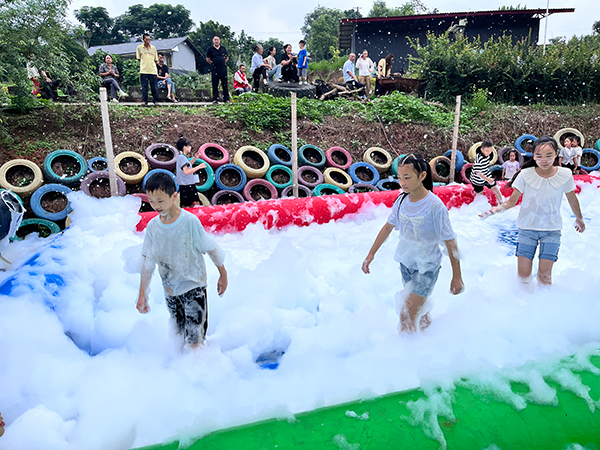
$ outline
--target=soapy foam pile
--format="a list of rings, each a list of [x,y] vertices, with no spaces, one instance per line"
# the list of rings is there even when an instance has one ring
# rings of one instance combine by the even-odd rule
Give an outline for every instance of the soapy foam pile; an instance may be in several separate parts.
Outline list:
[[[151,283],[150,314],[140,316],[135,307],[139,283],[140,251],[144,233],[136,233],[138,199],[128,198],[97,200],[74,193],[70,198],[74,208],[73,226],[54,239],[29,238],[12,244],[4,254],[17,268],[0,276],[0,284],[11,277],[11,295],[0,295],[0,409],[8,425],[1,443],[2,449],[126,449],[177,439],[185,440],[214,430],[273,417],[290,417],[296,412],[417,387],[432,391],[429,404],[408,405],[415,421],[427,410],[448,408],[447,398],[432,387],[441,386],[450,391],[459,378],[520,410],[523,400],[509,391],[507,376],[530,385],[529,400],[551,404],[555,396],[542,377],[559,358],[577,353],[578,368],[590,371],[589,358],[600,346],[600,302],[596,301],[600,275],[599,229],[600,198],[596,187],[586,184],[579,196],[588,228],[582,236],[573,229],[568,204],[563,201],[563,239],[552,288],[522,287],[517,281],[512,232],[518,208],[481,222],[477,215],[490,207],[484,198],[449,212],[462,254],[462,268],[466,291],[457,297],[449,294],[451,267],[446,257],[433,295],[432,326],[419,336],[398,336],[395,293],[403,288],[399,271],[393,259],[397,236],[394,232],[375,257],[369,276],[360,272],[361,263],[390,210],[382,205],[336,222],[277,231],[254,224],[241,233],[217,236],[218,243],[226,250],[230,286],[223,297],[216,296],[217,271],[209,260],[209,332],[207,348],[198,353],[181,353],[179,341],[169,329],[169,316],[157,274]],[[597,405],[571,376],[563,374],[554,378],[582,397],[593,409]],[[279,357],[277,370],[264,370],[255,361],[265,353]],[[434,422],[421,424],[431,438],[442,440]],[[519,375],[518,367],[529,364],[528,373]]]

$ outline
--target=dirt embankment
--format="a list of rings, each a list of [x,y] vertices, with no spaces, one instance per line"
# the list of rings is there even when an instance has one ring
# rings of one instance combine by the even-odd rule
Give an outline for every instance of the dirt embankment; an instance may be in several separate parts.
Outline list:
[[[151,143],[162,142],[174,145],[181,133],[190,139],[196,148],[205,143],[212,142],[221,145],[233,155],[238,148],[244,145],[256,145],[266,149],[271,144],[289,140],[289,130],[254,132],[241,124],[214,117],[200,107],[196,114],[173,108],[162,108],[159,116],[144,115],[131,111],[112,116],[111,130],[115,154],[127,150],[142,153]],[[104,140],[99,108],[70,106],[41,109],[22,116],[4,116],[0,131],[0,165],[11,159],[26,158],[41,165],[46,155],[53,150],[68,149],[76,151],[87,158],[104,155]],[[317,124],[304,120],[298,122],[298,136],[302,143],[309,143],[325,149],[335,146],[346,148],[355,159],[362,159],[362,155],[368,147],[377,146],[399,153],[419,153],[430,158],[441,154],[452,147],[452,130],[448,128],[441,129],[430,125],[412,123],[381,126],[358,117],[327,118],[323,123]],[[498,146],[512,145],[517,137],[523,134],[552,135],[562,127],[578,128],[586,139],[585,147],[592,147],[600,137],[600,105],[575,107],[497,107],[481,113],[469,128],[461,130],[457,148],[465,153],[473,143],[486,139]]]

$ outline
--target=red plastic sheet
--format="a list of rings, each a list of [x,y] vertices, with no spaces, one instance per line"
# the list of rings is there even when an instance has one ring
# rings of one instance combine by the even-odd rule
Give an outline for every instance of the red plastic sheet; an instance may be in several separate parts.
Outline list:
[[[231,233],[243,231],[249,224],[260,223],[267,229],[279,229],[289,226],[307,226],[313,223],[321,224],[334,220],[338,220],[347,215],[360,213],[362,209],[381,204],[391,207],[398,196],[400,191],[382,191],[351,194],[347,194],[302,198],[292,198],[216,206],[206,206],[198,208],[188,208],[187,210],[198,216],[206,230],[215,233]],[[476,198],[471,185],[453,185],[451,186],[434,187],[434,191],[449,209],[471,203]],[[143,231],[150,219],[156,216],[155,212],[140,213],[141,219],[137,226],[137,231]],[[505,187],[505,182],[498,182],[502,193],[506,198],[512,193],[512,189]],[[491,190],[485,188],[484,193],[492,205],[496,204],[495,196]],[[579,181],[591,183],[592,177],[585,175],[574,177]],[[581,189],[577,186],[576,193]]]

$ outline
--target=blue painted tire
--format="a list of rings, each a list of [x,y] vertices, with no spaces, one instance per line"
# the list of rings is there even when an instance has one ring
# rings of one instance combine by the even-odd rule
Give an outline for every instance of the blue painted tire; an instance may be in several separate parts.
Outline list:
[[[589,173],[590,172],[595,171],[600,169],[600,151],[593,149],[589,148],[585,148],[582,152],[582,162],[583,160],[583,155],[590,154],[596,157],[596,164],[592,166],[585,166],[581,163],[581,168]]]
[[[312,192],[312,196],[319,196],[339,194],[343,194],[345,193],[342,189],[337,186],[330,184],[326,183],[322,183],[315,187],[315,188]]]
[[[399,190],[400,186],[397,180],[393,179],[386,178],[379,181],[376,185],[376,186],[380,191],[384,191]]]
[[[45,219],[35,218],[29,219],[24,219],[21,223],[14,239],[18,241],[23,240],[24,237],[32,232],[26,234],[18,233],[24,228],[29,227],[33,225],[47,229],[48,235],[42,237],[47,237],[52,234],[60,233],[60,227],[55,223],[49,220]]]
[[[298,151],[298,161],[300,166],[306,166],[306,165],[318,168],[322,170],[326,163],[326,156],[323,150],[313,145],[308,144],[301,147]],[[311,161],[316,158],[319,161]]]
[[[299,198],[311,197],[312,193],[312,190],[306,186],[301,184],[298,185],[298,190]],[[291,185],[283,189],[281,193],[280,198],[286,198],[290,197],[293,198],[293,186]]]
[[[244,203],[245,201],[243,197],[239,192],[231,190],[221,190],[214,194],[211,200],[211,205],[225,205],[239,203]]]
[[[31,197],[30,202],[31,211],[38,217],[52,221],[57,221],[65,219],[72,210],[70,203],[67,197],[67,195],[73,191],[65,185],[51,183],[44,185],[36,190]],[[44,210],[41,204],[44,195],[54,192],[56,192],[63,195],[67,200],[67,205],[62,211],[53,213]]]
[[[42,166],[42,171],[46,180],[51,183],[63,184],[70,187],[74,187],[78,185],[87,173],[88,169],[87,161],[82,156],[75,152],[70,150],[56,150],[47,155]],[[69,177],[55,173],[52,167],[53,162],[60,157],[70,158],[74,163],[78,165],[77,173]]]
[[[292,185],[293,181],[293,174],[292,169],[288,167],[283,165],[274,165],[269,168],[265,178],[268,181],[280,191]],[[285,183],[279,183],[273,180],[274,172],[277,176],[277,172],[281,173],[282,172],[286,173],[289,177],[289,181]]]
[[[362,162],[356,162],[351,165],[348,172],[354,184],[361,183],[365,183],[369,184],[376,185],[380,178],[380,174],[375,167],[368,163]],[[371,177],[365,176],[364,175],[361,177],[357,176],[357,169],[360,173],[371,172]]]
[[[284,146],[280,144],[272,144],[267,151],[267,155],[272,165],[281,165],[289,167],[293,166],[292,165],[292,154],[291,150]]]
[[[523,142],[527,140],[532,140],[530,141],[535,142],[538,138],[535,136],[529,134],[525,134],[521,136],[515,141],[515,147],[522,155],[531,158],[533,153],[529,152],[525,152],[525,151],[522,146]]]
[[[460,172],[461,169],[464,164],[464,156],[462,152],[458,150],[456,151],[455,170],[456,172]],[[451,159],[452,153],[452,149],[451,149],[447,151],[442,155],[444,156],[450,159]],[[397,176],[397,163],[396,166],[396,172],[395,176]]]
[[[234,164],[226,164],[221,166],[216,170],[215,175],[215,183],[216,187],[220,190],[229,190],[237,192],[241,192],[246,184],[247,182],[247,178],[246,174],[242,168]],[[232,171],[238,174],[240,181],[234,186],[229,186],[225,184],[221,181],[221,176],[222,178],[224,172],[230,172]]]
[[[87,164],[89,173],[90,172],[92,172],[107,171],[108,169],[107,159],[103,157],[94,157],[94,158],[89,159]],[[104,164],[104,168],[100,169],[94,169],[94,165],[98,163],[102,163]]]
[[[206,180],[201,184],[197,184],[196,187],[197,192],[202,193],[207,191],[212,188],[215,182],[215,175],[214,171],[210,165],[205,161],[199,158],[194,162],[193,167],[195,167],[203,163],[207,164],[205,169],[200,169],[197,173],[200,178]]]
[[[348,189],[348,193],[355,193],[374,192],[378,192],[379,188],[373,185],[365,183],[357,183],[353,185]]]
[[[171,172],[169,170],[163,169],[157,168],[159,169],[153,169],[149,171],[148,172],[144,177],[143,181],[142,182],[142,189],[145,191],[146,182],[153,174],[158,173],[165,173],[171,176],[173,179],[175,183],[177,191],[179,191],[179,184],[175,175]]]
[[[489,167],[489,170],[492,175],[496,180],[502,180],[502,176],[503,166],[498,164],[497,165],[493,165]],[[494,177],[494,173],[496,172],[499,172],[499,176],[495,177]]]

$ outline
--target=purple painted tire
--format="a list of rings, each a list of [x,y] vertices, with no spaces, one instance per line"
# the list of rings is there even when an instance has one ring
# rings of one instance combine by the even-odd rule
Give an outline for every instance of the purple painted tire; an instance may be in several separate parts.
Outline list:
[[[223,205],[239,203],[244,203],[244,199],[240,193],[235,191],[229,190],[220,190],[214,194],[211,200],[211,205]]]
[[[255,201],[260,201],[261,199],[256,199],[252,196],[253,192],[256,196],[256,194],[261,195],[261,192],[256,192],[260,190],[264,193],[268,193],[268,197],[262,199],[267,200],[276,199],[278,198],[278,194],[277,190],[273,184],[268,181],[263,179],[258,178],[252,180],[247,183],[243,190],[243,196],[248,202]]]
[[[376,192],[380,190],[379,188],[373,185],[366,183],[357,183],[355,184],[354,184],[348,188],[348,193],[353,193],[372,192]]]
[[[306,186],[312,190],[318,185],[322,184],[324,179],[321,171],[315,167],[311,166],[303,166],[298,169],[298,179],[299,183]],[[313,180],[316,178],[316,181]]]
[[[89,174],[81,181],[80,188],[86,195],[91,196],[90,190],[90,186],[93,182],[97,180],[104,179],[109,180],[109,176],[107,171],[99,171],[97,172],[93,172]],[[126,195],[126,187],[125,183],[121,178],[117,176],[117,188],[118,196],[122,196]]]
[[[147,147],[145,151],[145,155],[148,162],[153,169],[160,168],[168,170],[172,170],[176,168],[176,163],[179,152],[176,148],[168,144],[160,143],[156,143]],[[165,161],[159,160],[156,158],[160,155],[162,160],[165,157],[170,159]]]
[[[498,153],[498,164],[502,165],[505,162],[510,160],[510,151],[516,151],[517,155],[517,160],[521,168],[523,166],[524,162],[524,158],[521,152],[519,152],[516,148],[512,147],[502,147],[502,148],[498,150],[497,155]]]
[[[298,186],[298,190],[299,198],[307,197],[311,197],[312,195],[312,191],[307,186],[300,184]],[[291,185],[282,190],[282,192],[280,198],[286,198],[290,197],[293,198],[293,186]]]
[[[334,146],[327,150],[326,155],[326,160],[327,166],[341,169],[346,170],[350,167],[353,161],[352,157],[348,151],[341,147]],[[343,165],[335,162],[333,158],[339,158],[347,160]]]
[[[229,153],[221,146],[217,144],[213,143],[204,143],[199,149],[197,153],[198,157],[206,162],[215,170],[221,166],[229,163]]]

